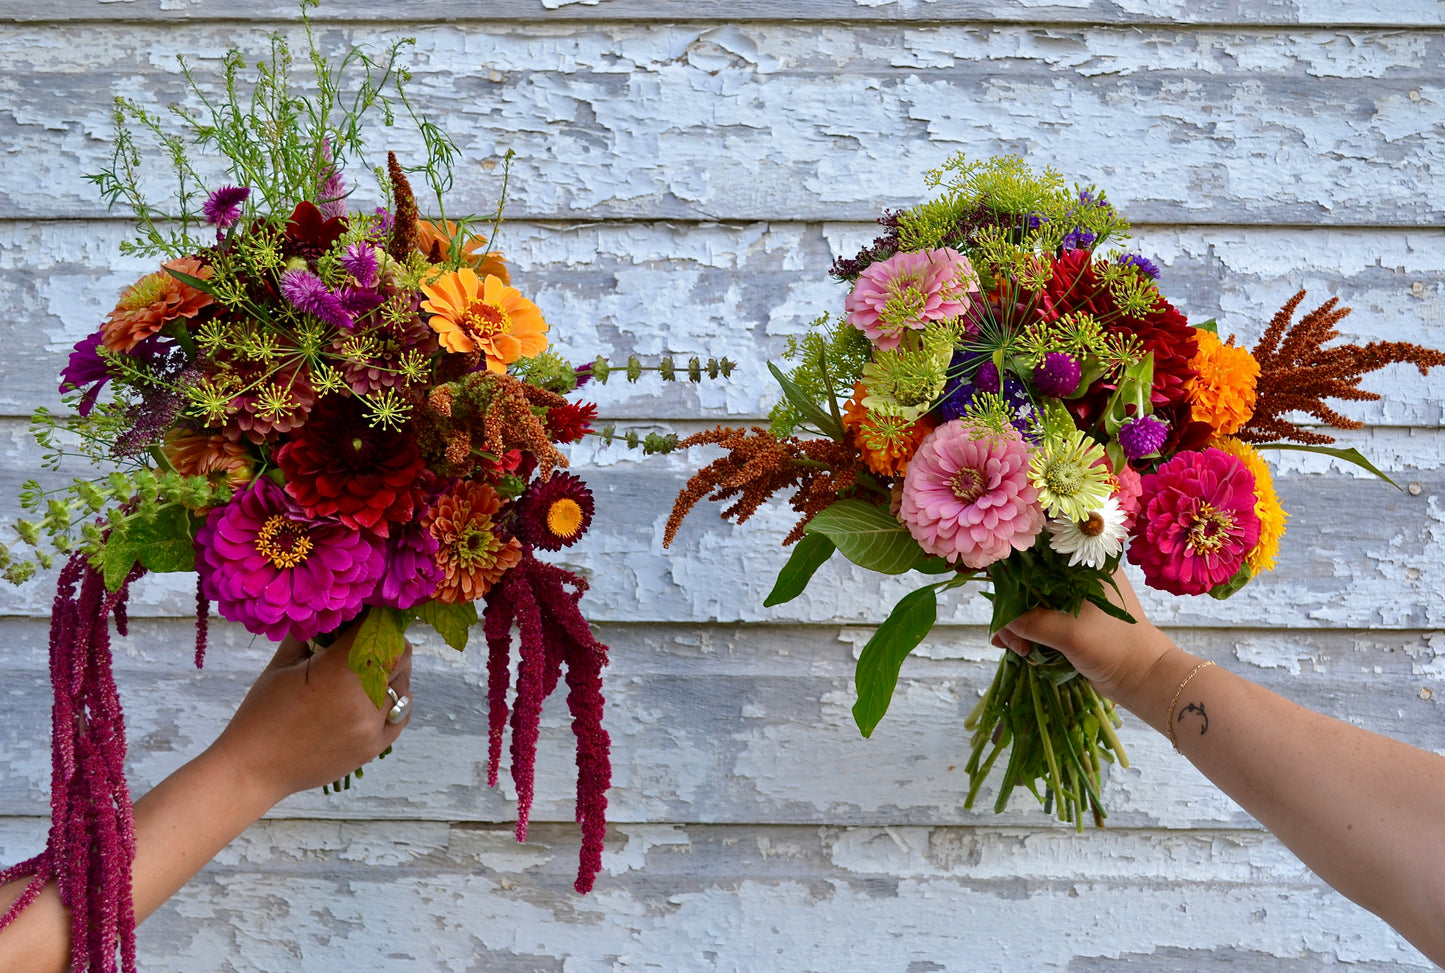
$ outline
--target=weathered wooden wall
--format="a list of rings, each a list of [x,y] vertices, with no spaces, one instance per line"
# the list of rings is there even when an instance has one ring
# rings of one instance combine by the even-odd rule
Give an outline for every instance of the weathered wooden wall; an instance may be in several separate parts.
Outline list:
[[[608,852],[596,893],[575,897],[570,742],[562,712],[549,708],[532,842],[511,842],[512,794],[484,788],[480,660],[426,644],[415,681],[419,713],[395,754],[344,796],[298,795],[245,835],[141,930],[146,970],[831,971],[1420,969],[1430,964],[1381,923],[1329,890],[1136,720],[1122,734],[1137,764],[1108,778],[1111,828],[1076,836],[1018,798],[1005,816],[962,809],[962,721],[993,668],[978,598],[960,598],[903,672],[897,701],[872,740],[860,740],[850,718],[852,660],[901,585],[842,568],[825,572],[804,599],[764,611],[786,516],[762,515],[745,533],[700,510],[670,552],[659,545],[665,510],[688,468],[680,458],[641,462],[616,447],[573,454],[599,495],[594,533],[566,559],[593,576],[590,611],[613,650],[607,722],[615,744]],[[725,354],[744,363],[732,382],[698,389],[616,384],[600,390],[605,413],[648,427],[757,419],[774,398],[763,364],[805,321],[842,300],[826,266],[873,236],[872,217],[922,191],[921,170],[953,152],[1018,152],[1105,188],[1132,218],[1178,304],[1249,340],[1297,287],[1355,306],[1346,333],[1444,345],[1445,9],[1432,0],[1005,3],[994,0],[712,0],[497,0],[487,3],[336,0],[317,13],[326,45],[415,34],[413,94],[466,151],[459,193],[480,209],[497,191],[496,155],[517,151],[515,193],[502,243],[570,354]],[[1351,410],[1368,425],[1348,438],[1412,490],[1403,493],[1298,453],[1281,458],[1280,493],[1294,516],[1277,572],[1229,602],[1155,598],[1147,606],[1189,648],[1320,710],[1432,749],[1445,747],[1438,697],[1445,691],[1445,469],[1440,382],[1400,369],[1375,382],[1390,398]],[[210,70],[229,44],[260,45],[262,25],[296,25],[292,5],[271,0],[3,0],[0,20],[0,496],[37,470],[23,416],[52,392],[63,357],[145,265],[116,258],[127,224],[104,211],[84,177],[109,154],[108,102],[119,93],[159,106],[178,95],[177,52]],[[269,653],[238,628],[219,626],[205,673],[188,668],[190,582],[169,578],[141,589],[118,664],[131,723],[133,784],[144,789],[209,742]],[[0,659],[7,713],[0,725],[0,861],[30,855],[43,840],[47,809],[46,580],[0,594]]]

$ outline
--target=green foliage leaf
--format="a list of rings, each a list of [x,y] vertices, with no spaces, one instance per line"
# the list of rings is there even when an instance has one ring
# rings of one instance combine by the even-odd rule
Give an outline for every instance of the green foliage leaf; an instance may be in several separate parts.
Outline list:
[[[846,558],[862,567],[890,575],[906,573],[926,558],[926,554],[905,528],[886,510],[858,500],[842,500],[815,515],[804,529],[809,534],[818,533],[827,537]]]
[[[464,650],[468,642],[470,628],[478,622],[478,616],[474,601],[460,604],[446,604],[431,600],[413,608],[413,614],[438,632],[449,646],[459,651]]]
[[[819,431],[833,439],[840,441],[843,437],[843,429],[834,416],[804,394],[775,363],[769,362],[768,368],[778,382],[787,400],[804,419],[815,426]]]
[[[117,520],[103,550],[101,567],[107,589],[118,590],[136,560],[153,573],[181,572],[194,570],[194,548],[192,524],[188,513],[178,505],[161,507],[152,521],[147,522],[137,517]]]
[[[788,561],[780,571],[774,586],[764,602],[764,607],[771,607],[788,602],[802,593],[815,573],[836,552],[836,545],[823,533],[807,533],[794,547]]]
[[[1271,449],[1293,450],[1318,453],[1346,461],[1364,469],[1398,489],[1399,485],[1381,471],[1356,449],[1292,443],[1271,443],[1254,445],[1255,450]]]
[[[360,623],[348,657],[349,668],[359,676],[364,690],[379,710],[387,701],[386,691],[392,669],[405,650],[406,614],[391,608],[375,606],[369,608]]]
[[[937,608],[936,585],[928,585],[903,597],[863,649],[856,667],[855,682],[858,698],[853,707],[855,721],[864,737],[869,737],[889,707],[903,661],[928,633],[936,620]]]

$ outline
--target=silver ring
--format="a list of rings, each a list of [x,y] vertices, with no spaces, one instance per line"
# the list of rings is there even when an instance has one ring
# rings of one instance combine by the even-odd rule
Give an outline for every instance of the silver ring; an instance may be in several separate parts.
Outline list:
[[[405,719],[411,708],[412,702],[410,695],[400,695],[389,685],[386,691],[393,704],[386,716],[386,723],[394,725],[400,723]]]

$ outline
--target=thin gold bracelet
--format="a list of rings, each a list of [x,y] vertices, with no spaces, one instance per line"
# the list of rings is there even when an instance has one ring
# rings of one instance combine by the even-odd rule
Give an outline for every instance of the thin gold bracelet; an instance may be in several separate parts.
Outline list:
[[[1203,662],[1196,666],[1183,678],[1175,692],[1169,708],[1166,727],[1169,740],[1174,749],[1178,751],[1178,746],[1174,728],[1175,709],[1186,687],[1193,678],[1204,669],[1215,666],[1215,662],[1211,660]]]

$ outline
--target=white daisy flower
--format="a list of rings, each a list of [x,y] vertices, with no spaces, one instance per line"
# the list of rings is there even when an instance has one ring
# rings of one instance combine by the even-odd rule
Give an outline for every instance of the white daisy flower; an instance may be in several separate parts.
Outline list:
[[[1050,532],[1050,546],[1058,553],[1071,555],[1069,566],[1074,567],[1080,564],[1097,569],[1104,566],[1107,559],[1120,553],[1127,533],[1124,525],[1125,516],[1116,498],[1112,496],[1106,498],[1101,508],[1088,513],[1084,520],[1078,521],[1065,517],[1056,517],[1049,520],[1047,525]]]

